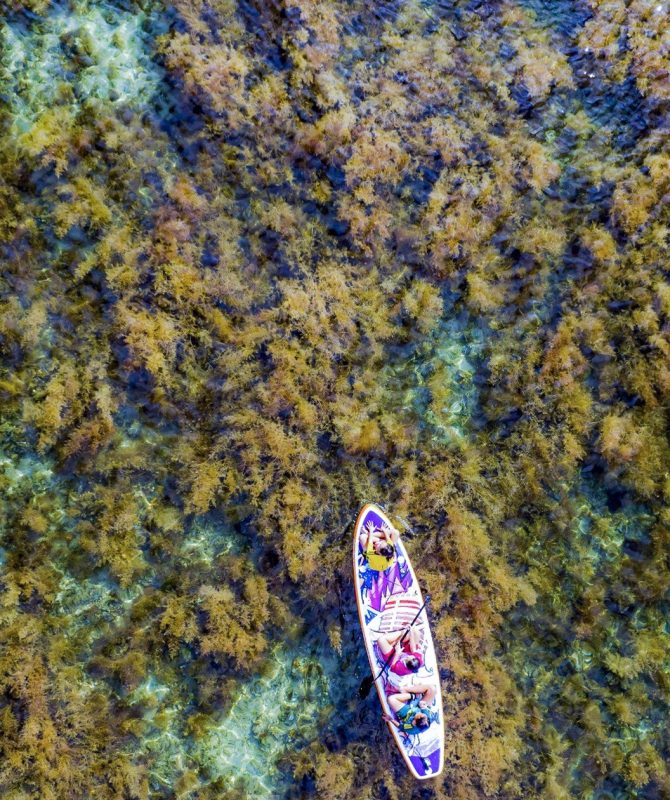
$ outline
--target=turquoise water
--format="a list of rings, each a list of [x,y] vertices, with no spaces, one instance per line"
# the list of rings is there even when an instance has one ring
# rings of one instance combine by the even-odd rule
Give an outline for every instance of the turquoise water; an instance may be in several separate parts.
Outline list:
[[[539,2],[280,2],[7,2],[0,3],[0,483],[2,487],[0,711],[0,785],[7,798],[398,798],[661,798],[670,794],[668,733],[668,390],[668,38],[665,3]],[[412,782],[380,719],[377,698],[358,699],[358,686],[368,670],[355,612],[350,560],[352,519],[367,498],[410,521],[406,542],[430,605],[448,723],[445,772],[425,786]]]

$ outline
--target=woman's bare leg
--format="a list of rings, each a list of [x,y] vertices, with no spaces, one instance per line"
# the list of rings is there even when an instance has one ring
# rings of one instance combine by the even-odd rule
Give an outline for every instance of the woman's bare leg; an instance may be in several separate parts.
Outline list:
[[[395,642],[391,639],[393,638],[383,635],[376,640],[377,646],[380,652],[384,659],[386,659],[393,649]]]
[[[435,697],[436,693],[435,686],[431,684],[414,684],[407,688],[414,694],[419,694],[423,695],[422,699],[427,705],[431,705]]]
[[[394,712],[398,711],[411,699],[411,695],[407,692],[403,692],[401,693],[395,693],[391,695],[387,696],[387,698],[389,705]]]
[[[391,651],[402,637],[402,632],[393,636],[385,635],[380,636],[376,641],[378,647],[383,656],[386,658]]]

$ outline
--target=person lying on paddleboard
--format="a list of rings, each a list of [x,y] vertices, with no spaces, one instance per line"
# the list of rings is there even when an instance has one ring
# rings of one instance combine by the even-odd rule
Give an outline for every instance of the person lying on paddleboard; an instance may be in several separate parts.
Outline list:
[[[397,678],[401,678],[415,673],[424,665],[424,660],[420,645],[420,632],[412,626],[407,635],[407,628],[403,630],[395,636],[382,635],[376,641],[378,653],[381,657],[382,664],[386,663],[389,658],[386,691],[387,695],[403,691]]]
[[[386,714],[382,715],[385,720],[391,723],[408,735],[418,734],[429,728],[432,723],[439,720],[439,715],[437,711],[430,708],[435,697],[435,687],[423,684],[417,684],[409,691],[398,692],[388,697],[388,703],[398,719],[395,719]]]
[[[398,531],[385,525],[380,528],[376,527],[373,522],[368,522],[359,537],[360,547],[371,569],[378,571],[383,571],[393,564],[395,557],[395,547],[398,537]]]

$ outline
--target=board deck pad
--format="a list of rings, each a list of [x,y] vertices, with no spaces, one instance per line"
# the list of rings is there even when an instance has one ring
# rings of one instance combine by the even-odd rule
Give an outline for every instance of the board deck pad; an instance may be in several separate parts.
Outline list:
[[[357,606],[370,667],[375,677],[382,669],[386,660],[376,645],[380,636],[395,637],[410,624],[423,604],[423,599],[418,582],[400,535],[381,508],[373,504],[366,504],[359,513],[354,531],[353,558]],[[435,778],[442,770],[444,759],[444,725],[438,666],[425,607],[414,624],[424,664],[415,673],[402,677],[390,675],[388,668],[375,682],[380,702],[385,713],[397,722],[401,722],[389,702],[388,691],[398,688],[411,691],[413,686],[429,685],[434,687],[435,698],[428,708],[434,718],[429,727],[418,733],[409,733],[391,722],[386,722],[409,769],[417,779]],[[372,569],[361,543],[361,536],[365,536],[371,530],[374,536],[391,535],[394,541],[394,554],[390,564],[385,569]]]

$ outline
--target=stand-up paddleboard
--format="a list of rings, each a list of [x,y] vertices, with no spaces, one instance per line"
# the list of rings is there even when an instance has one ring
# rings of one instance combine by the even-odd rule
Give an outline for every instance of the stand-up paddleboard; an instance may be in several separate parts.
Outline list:
[[[374,677],[383,672],[374,682],[390,730],[409,769],[417,779],[436,777],[443,770],[444,754],[444,726],[438,667],[425,607],[416,619],[409,636],[400,642],[404,632],[420,610],[424,602],[416,576],[398,532],[380,507],[373,504],[366,504],[359,513],[354,530],[353,561],[357,606],[370,666]],[[390,656],[389,668],[382,669]]]

